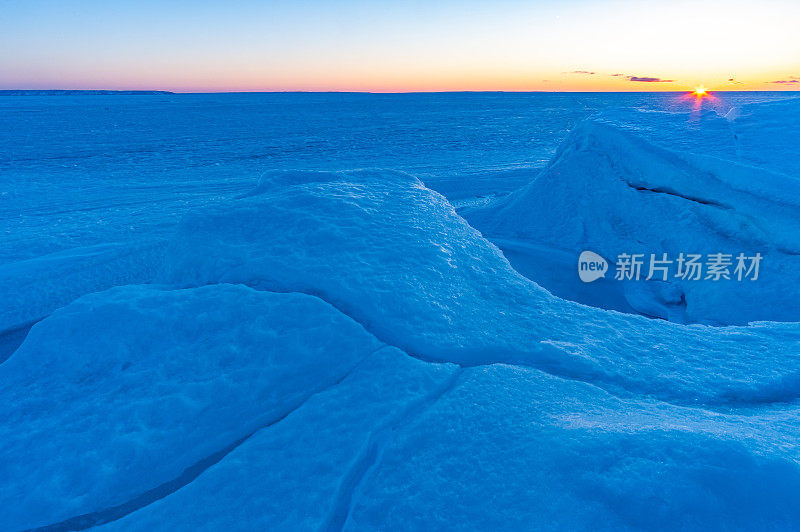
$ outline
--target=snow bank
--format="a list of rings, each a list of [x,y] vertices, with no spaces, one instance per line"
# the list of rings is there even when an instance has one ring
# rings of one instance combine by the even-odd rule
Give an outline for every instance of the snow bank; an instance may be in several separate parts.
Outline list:
[[[739,156],[755,164],[781,172],[800,180],[800,157],[798,157],[798,146],[800,146],[800,98],[793,98],[782,101],[743,105],[730,114],[731,126],[734,133]]]
[[[100,530],[154,530],[169,522],[172,529],[201,530],[323,530],[340,528],[346,516],[357,486],[380,455],[386,442],[448,389],[457,373],[454,365],[428,364],[415,360],[391,347],[377,352],[361,364],[337,386],[312,397],[300,408],[278,423],[259,431],[193,482],[170,496],[105,527]]]
[[[657,111],[623,107],[614,107],[603,109],[591,117],[593,121],[611,125],[624,130],[655,145],[671,150],[711,156],[737,162],[747,162],[741,160],[730,118],[736,110],[717,102],[704,100],[698,107],[688,113],[685,108],[671,111],[663,110]]]
[[[559,299],[513,269],[501,252],[457,214],[445,198],[402,172],[369,170],[352,172],[283,172],[266,174],[254,190],[232,201],[228,180],[217,183],[225,197],[193,196],[194,209],[169,242],[84,247],[0,268],[0,355],[14,352],[0,367],[0,529],[84,529],[95,525],[116,530],[316,529],[403,530],[499,529],[800,528],[800,514],[793,498],[800,487],[800,323],[759,322],[746,327],[683,325],[584,306]],[[789,162],[756,161],[747,147],[761,141],[745,107],[738,116],[700,115],[700,131],[742,135],[737,143],[706,142],[717,159],[670,152],[640,138],[641,130],[586,123],[565,143],[543,177],[492,209],[471,210],[472,219],[515,256],[550,260],[549,279],[575,278],[576,245],[589,244],[605,254],[639,239],[640,250],[753,246],[736,250],[766,253],[760,281],[737,293],[704,292],[703,284],[625,287],[614,305],[682,320],[745,321],[747,316],[790,315],[798,292],[784,279],[796,279],[798,185]],[[526,165],[489,172],[483,183],[471,178],[462,191],[489,190],[500,173],[516,183]],[[457,170],[438,179],[445,189],[458,188]],[[720,161],[737,155],[762,169]],[[775,153],[790,157],[790,144],[776,144]],[[158,282],[105,290],[112,284]],[[156,215],[159,236],[168,220]],[[653,113],[665,124],[675,117]]]
[[[798,397],[800,327],[792,324],[765,324],[744,328],[687,327],[599,310],[560,300],[515,272],[498,250],[457,215],[447,200],[407,174],[375,171],[329,173],[328,180],[298,178],[297,185],[264,186],[259,193],[187,217],[170,248],[161,281],[186,287],[217,283],[240,283],[266,290],[304,292],[317,295],[360,322],[379,339],[424,359],[471,365],[499,362],[527,365],[570,378],[580,378],[608,388],[651,395],[683,403],[728,403]]]
[[[22,346],[0,368],[0,477],[10,479],[0,497],[2,529],[15,529],[55,524],[62,529],[101,523],[118,530],[253,528],[445,529],[458,522],[482,529],[540,526],[642,528],[658,522],[677,527],[723,524],[759,527],[770,521],[796,528],[800,515],[788,499],[800,485],[797,400],[800,395],[800,324],[761,323],[745,327],[687,326],[602,310],[560,300],[514,270],[500,252],[457,214],[447,200],[407,174],[373,171],[266,175],[254,193],[188,215],[170,244],[155,287],[129,286],[85,296],[34,325]],[[758,197],[758,190],[744,184],[743,197]],[[767,486],[755,497],[746,486]]]
[[[499,365],[455,370],[452,365],[428,364],[410,359],[393,349],[383,349],[363,363],[339,385],[312,398],[285,419],[258,432],[189,485],[101,530],[153,530],[168,522],[174,530],[266,529],[303,530],[452,530],[455,522],[464,530],[585,529],[615,530],[721,528],[761,529],[776,526],[790,529],[800,526],[800,512],[792,501],[800,484],[797,408],[780,405],[731,414],[681,407],[640,398],[614,396],[590,384],[557,378],[535,370]]]
[[[800,321],[799,290],[795,273],[800,267],[800,180],[779,173],[709,157],[669,151],[610,125],[588,121],[577,128],[538,178],[509,197],[466,214],[471,222],[491,237],[536,243],[572,253],[575,263],[582,250],[593,250],[613,262],[621,253],[677,257],[681,253],[763,255],[758,281],[696,281],[671,278],[665,283],[629,282],[623,288],[628,303],[639,312],[680,321],[720,324],[740,324],[761,320]],[[563,271],[564,282],[577,283],[575,271]]]
[[[190,467],[227,448],[259,429],[285,416],[313,394],[339,381],[362,359],[382,345],[361,327],[318,299],[304,295],[259,293],[244,287],[220,285],[189,290],[171,291],[131,286],[85,296],[35,325],[18,351],[0,367],[0,476],[5,484],[0,494],[0,529],[17,530],[53,524],[83,515],[88,523],[101,520],[139,496],[179,477]]]
[[[107,244],[75,248],[27,260],[0,265],[0,332],[35,322],[84,294],[103,290],[117,285],[147,282],[158,269],[161,259],[159,251],[163,246],[163,241],[120,244]]]
[[[797,156],[797,147],[800,143],[800,98],[785,93],[784,97],[753,95],[744,102],[728,95],[715,96],[698,101],[691,97],[694,109],[687,113],[685,100],[673,110],[630,107],[606,107],[592,116],[593,120],[613,125],[655,144],[670,150],[711,156],[786,174],[800,179],[800,162]]]
[[[800,484],[797,408],[772,408],[740,415],[728,415],[608,395],[590,384],[558,379],[530,370],[497,365],[466,370],[458,385],[401,431],[385,448],[381,460],[361,486],[348,520],[350,530],[452,530],[455,522],[470,530],[623,530],[794,529],[800,526],[800,512],[793,501]]]

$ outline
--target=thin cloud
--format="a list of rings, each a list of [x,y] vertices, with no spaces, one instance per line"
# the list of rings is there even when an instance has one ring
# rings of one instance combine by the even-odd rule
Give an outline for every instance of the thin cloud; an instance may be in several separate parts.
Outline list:
[[[672,83],[677,80],[666,79],[662,79],[657,77],[647,77],[631,76],[627,76],[627,79],[632,82],[658,83]]]
[[[625,75],[621,73],[614,73],[616,74],[611,74],[612,77],[621,77]]]
[[[577,74],[590,75],[594,75],[597,73],[593,71],[580,70],[576,70],[574,71],[569,72],[569,74]]]
[[[744,83],[737,80],[734,78],[729,78],[728,81],[729,83],[734,84],[742,84]]]
[[[792,76],[787,79],[783,80],[770,81],[766,83],[775,84],[800,84],[800,77],[798,77]]]

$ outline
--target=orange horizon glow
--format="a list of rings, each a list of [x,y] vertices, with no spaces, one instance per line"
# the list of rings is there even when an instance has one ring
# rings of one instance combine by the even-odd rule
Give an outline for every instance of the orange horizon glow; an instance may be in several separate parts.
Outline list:
[[[177,92],[370,92],[378,93],[492,91],[531,92],[693,92],[700,86],[708,92],[798,90],[800,83],[773,84],[768,81],[792,78],[791,74],[777,69],[767,69],[753,73],[753,77],[734,79],[730,72],[711,72],[704,74],[682,74],[678,71],[637,68],[629,70],[636,75],[610,70],[590,70],[584,65],[573,65],[550,74],[542,66],[520,74],[514,64],[488,71],[479,64],[454,66],[442,69],[431,65],[393,65],[382,70],[351,63],[348,68],[336,68],[332,65],[321,65],[317,69],[303,70],[295,67],[285,72],[270,69],[242,72],[234,64],[208,61],[199,69],[150,68],[146,77],[139,76],[137,70],[120,65],[111,70],[86,69],[78,73],[81,81],[66,82],[64,78],[53,76],[20,82],[9,88],[52,89],[166,90]],[[639,79],[656,81],[632,81],[631,78]]]
[[[210,77],[219,81],[210,84],[200,76],[190,80],[181,80],[169,75],[151,82],[140,79],[121,79],[113,83],[104,82],[99,76],[90,76],[88,81],[77,83],[68,83],[55,79],[51,81],[32,81],[15,84],[14,89],[75,89],[138,90],[164,90],[180,93],[203,92],[352,92],[383,93],[446,92],[665,92],[688,93],[697,98],[708,97],[712,90],[705,84],[677,79],[669,82],[637,82],[611,75],[599,73],[583,76],[561,73],[548,79],[535,79],[539,76],[515,76],[511,73],[502,76],[458,75],[426,75],[422,73],[417,77],[384,76],[380,77],[364,76],[361,80],[357,74],[346,75],[340,74],[324,81],[307,79],[297,80],[286,79],[276,82],[269,79],[245,79],[235,76],[215,75]],[[776,84],[765,81],[739,81],[735,84],[722,80],[713,84],[713,92],[738,91],[796,91],[800,88],[798,84]],[[766,79],[781,77],[776,75]]]
[[[25,82],[2,88],[25,90],[48,90],[53,89],[82,90],[163,90],[178,93],[268,92],[348,92],[381,93],[456,92],[663,92],[688,93],[699,100],[711,95],[711,90],[704,87],[689,89],[690,83],[649,83],[579,82],[557,79],[538,82],[511,79],[507,80],[476,80],[431,82],[423,79],[416,83],[406,80],[396,83],[380,80],[351,83],[327,83],[321,82],[291,83],[249,82],[242,80],[238,83],[205,83],[201,82],[188,84],[156,81],[150,83],[140,80],[129,82],[105,83],[101,81],[77,83],[51,82]],[[744,82],[737,85],[721,85],[712,92],[743,91],[800,91],[800,85],[790,84],[775,84],[767,82]]]
[[[0,21],[0,45],[15,52],[0,56],[0,89],[51,89],[166,90],[176,92],[273,92],[298,91],[369,92],[377,93],[474,91],[541,92],[689,92],[702,85],[711,91],[800,91],[800,39],[796,39],[796,21],[800,16],[800,4],[792,0],[763,0],[758,3],[717,0],[605,0],[577,2],[499,0],[491,3],[445,1],[421,4],[390,0],[382,3],[302,1],[248,2],[233,9],[223,4],[200,2],[191,9],[154,0],[141,0],[135,3],[93,2],[90,18],[74,6],[45,9],[35,1],[6,6]],[[702,54],[698,52],[697,36],[703,36]]]

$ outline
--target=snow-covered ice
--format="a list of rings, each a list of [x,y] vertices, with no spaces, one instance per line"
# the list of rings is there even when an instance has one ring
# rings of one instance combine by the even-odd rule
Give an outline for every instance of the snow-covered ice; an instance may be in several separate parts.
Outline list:
[[[342,527],[362,481],[383,451],[383,447],[425,408],[453,386],[459,375],[459,369],[451,364],[428,364],[412,358],[393,348],[387,347],[376,352],[363,362],[338,385],[315,395],[279,423],[258,431],[194,482],[170,496],[103,528],[113,530],[151,530],[166,522],[183,523],[188,527],[204,530],[241,529],[325,530]],[[311,426],[314,434],[306,434]]]
[[[334,384],[381,345],[362,327],[318,299],[300,294],[272,294],[239,286],[218,285],[188,290],[162,290],[131,285],[82,297],[34,326],[22,346],[0,368],[0,419],[0,477],[4,478],[1,495],[3,529],[27,529],[107,511],[180,476],[190,466],[232,445],[264,426],[279,420],[313,394]]]
[[[290,186],[285,173],[265,177],[252,194],[186,217],[168,250],[165,268],[157,281],[186,287],[218,283],[242,283],[262,290],[303,292],[316,295],[360,322],[379,339],[425,359],[472,365],[499,362],[546,368],[551,372],[683,402],[750,400],[744,397],[777,393],[775,382],[790,379],[800,369],[797,348],[800,332],[794,324],[763,324],[739,328],[690,327],[595,309],[558,299],[514,270],[496,247],[458,215],[445,198],[405,173],[363,170],[351,172],[299,174]]]
[[[179,95],[127,96],[33,97],[0,101],[14,128],[0,128],[0,169],[11,185],[0,190],[3,244],[0,262],[0,530],[199,530],[800,529],[795,493],[800,487],[800,331],[797,282],[800,214],[796,126],[800,100],[763,94],[720,96],[713,108],[693,109],[674,95],[484,95]],[[611,258],[622,252],[760,252],[765,256],[758,282],[579,283],[576,254],[587,248]],[[73,138],[41,132],[42,123],[74,134]]]
[[[757,282],[726,282],[682,280],[670,275],[667,281],[618,283],[629,306],[642,313],[675,321],[720,324],[743,324],[759,320],[800,321],[797,280],[800,263],[800,180],[794,176],[712,157],[665,150],[614,126],[588,120],[577,127],[546,169],[528,185],[506,197],[466,213],[469,220],[491,238],[527,242],[553,249],[555,256],[566,251],[574,262],[582,250],[592,250],[611,260],[625,253],[676,259],[681,253],[752,255],[759,253],[763,257]],[[560,276],[563,285],[552,286],[554,293],[577,299],[582,288],[575,276]],[[547,260],[546,250],[531,255],[531,260]]]

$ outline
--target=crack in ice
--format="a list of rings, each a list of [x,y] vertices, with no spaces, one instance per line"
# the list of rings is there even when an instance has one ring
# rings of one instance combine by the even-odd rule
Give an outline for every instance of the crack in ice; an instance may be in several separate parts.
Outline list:
[[[62,532],[82,530],[109,523],[121,519],[166,497],[190,484],[207,470],[222,460],[257,433],[278,423],[305,405],[311,398],[327,391],[338,385],[357,369],[363,362],[382,349],[390,346],[382,345],[366,355],[335,381],[318,389],[291,405],[288,410],[271,419],[243,437],[186,468],[179,476],[142,493],[129,501],[97,511],[71,517],[56,523],[26,530],[25,532]]]
[[[455,387],[459,378],[463,373],[464,369],[460,367],[431,392],[416,400],[411,401],[395,415],[371,432],[360,454],[355,459],[339,487],[334,507],[327,525],[323,528],[328,532],[342,531],[350,518],[359,492],[365,481],[380,463],[383,453],[399,428],[417,418],[426,410],[430,408],[444,395]]]

